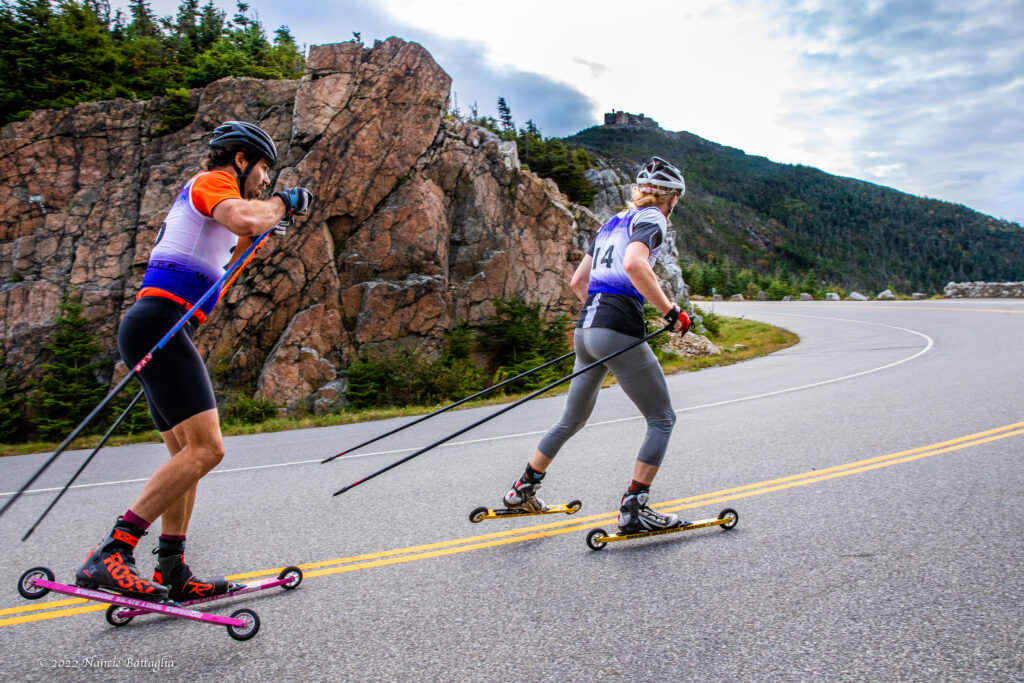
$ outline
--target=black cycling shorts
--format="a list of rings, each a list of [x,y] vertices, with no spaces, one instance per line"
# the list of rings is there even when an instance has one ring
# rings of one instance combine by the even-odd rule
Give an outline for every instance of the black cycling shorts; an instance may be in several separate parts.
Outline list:
[[[212,386],[205,365],[192,342],[196,329],[191,321],[183,326],[137,375],[143,387],[151,415],[158,430],[164,433],[193,415],[216,407]],[[138,363],[181,318],[188,311],[182,305],[161,297],[149,296],[137,300],[122,320],[118,332],[118,346],[122,358],[129,368]]]

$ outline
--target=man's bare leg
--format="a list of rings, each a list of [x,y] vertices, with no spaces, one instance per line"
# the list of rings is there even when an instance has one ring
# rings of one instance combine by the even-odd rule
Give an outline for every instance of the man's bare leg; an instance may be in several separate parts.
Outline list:
[[[197,482],[184,496],[173,503],[161,514],[161,528],[162,534],[174,536],[186,536],[188,527],[195,501]],[[171,429],[161,434],[172,458],[183,448]]]
[[[175,505],[179,506],[171,512],[171,522],[178,528],[186,527],[194,499],[196,483],[221,461],[224,451],[217,410],[211,409],[190,417],[172,429],[174,438],[181,447],[173,456],[157,469],[144,486],[142,491],[131,507],[132,512],[150,522],[161,516]]]

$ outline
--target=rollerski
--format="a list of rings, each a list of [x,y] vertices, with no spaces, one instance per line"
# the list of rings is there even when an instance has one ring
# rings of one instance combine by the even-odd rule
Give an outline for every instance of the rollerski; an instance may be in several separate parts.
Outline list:
[[[468,517],[472,523],[477,523],[486,519],[495,519],[501,517],[515,517],[562,513],[567,514],[575,514],[582,506],[581,501],[575,500],[565,504],[547,506],[536,494],[540,487],[544,475],[529,468],[505,495],[502,499],[506,509],[493,510],[486,507],[475,508]]]
[[[57,583],[51,570],[45,567],[35,567],[25,572],[19,580],[18,591],[22,597],[32,600],[42,598],[51,591],[98,602],[106,603],[115,608],[165,614],[170,616],[225,626],[229,634],[233,639],[241,641],[250,639],[258,633],[260,626],[259,616],[251,609],[241,609],[236,611],[229,617],[214,615],[187,609],[170,600],[153,601],[96,589]]]
[[[603,529],[594,529],[589,532],[586,538],[587,545],[593,550],[602,550],[606,544],[611,542],[631,540],[716,526],[720,526],[724,530],[729,530],[735,527],[738,522],[739,515],[735,510],[728,508],[721,511],[716,518],[690,522],[684,522],[671,526],[655,529],[642,529],[632,530],[628,527],[621,529],[618,534],[610,535]]]
[[[198,604],[210,602],[229,597],[234,597],[278,587],[288,591],[298,587],[303,578],[302,570],[295,566],[290,566],[285,568],[274,578],[266,578],[243,584],[231,583],[232,590],[214,595],[183,600],[177,603],[180,607],[187,607]],[[106,619],[109,624],[119,627],[128,624],[134,617],[153,611],[145,608],[121,606],[113,603],[106,612]]]
[[[581,500],[574,500],[566,504],[543,506],[531,511],[519,509],[491,509],[482,506],[475,509],[469,514],[469,520],[473,523],[477,523],[487,519],[492,519],[553,514],[561,513],[570,515],[576,513],[582,506]]]

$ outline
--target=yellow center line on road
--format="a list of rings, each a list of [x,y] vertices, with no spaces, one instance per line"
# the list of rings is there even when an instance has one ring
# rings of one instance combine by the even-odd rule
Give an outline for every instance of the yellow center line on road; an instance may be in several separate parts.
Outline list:
[[[822,469],[685,498],[658,503],[652,506],[667,513],[743,499],[869,471],[981,445],[1010,437],[1024,435],[1024,421],[942,442]],[[610,512],[582,517],[573,517],[545,524],[516,528],[480,535],[298,565],[303,570],[305,578],[310,578],[398,564],[516,543],[588,529],[598,524],[613,521],[618,513]],[[21,615],[0,619],[0,627],[22,623],[40,621],[87,612],[104,611],[107,604],[91,604],[65,609],[52,609],[90,602],[75,598],[2,609],[0,615]],[[281,567],[228,576],[229,581],[279,574]]]

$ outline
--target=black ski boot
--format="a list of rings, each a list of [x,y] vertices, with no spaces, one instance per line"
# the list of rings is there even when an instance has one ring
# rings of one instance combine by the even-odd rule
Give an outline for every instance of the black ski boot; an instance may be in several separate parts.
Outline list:
[[[618,524],[621,534],[626,534],[667,529],[690,523],[685,521],[681,522],[678,516],[674,514],[665,515],[654,510],[648,506],[649,492],[645,490],[631,492],[627,490],[621,499],[618,520]]]
[[[235,591],[244,586],[229,581],[223,577],[204,579],[197,577],[183,560],[184,554],[158,556],[158,563],[153,575],[153,581],[168,586],[170,599],[180,602],[212,597]]]
[[[168,589],[158,582],[149,582],[138,573],[133,555],[133,551],[144,532],[134,525],[119,518],[111,533],[96,546],[76,573],[76,585],[86,588],[96,588],[112,591],[130,597],[156,602],[168,599]]]

